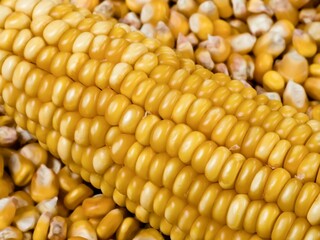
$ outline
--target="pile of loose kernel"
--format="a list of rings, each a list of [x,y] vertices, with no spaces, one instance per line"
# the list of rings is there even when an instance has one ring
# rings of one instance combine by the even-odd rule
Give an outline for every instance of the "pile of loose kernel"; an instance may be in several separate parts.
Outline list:
[[[25,240],[29,239],[40,240],[52,239],[59,240],[67,239],[72,240],[78,240],[117,239],[121,240],[142,239],[148,239],[163,240],[164,238],[158,231],[140,222],[124,208],[117,206],[113,200],[101,194],[101,192],[83,181],[80,175],[73,173],[57,159],[44,150],[29,133],[15,126],[12,118],[4,115],[0,105],[0,225],[0,239],[6,239]]]
[[[228,74],[234,79],[242,80],[255,87],[258,92],[265,95],[269,98],[278,100],[287,105],[293,106],[300,112],[307,113],[310,118],[320,120],[320,55],[319,51],[320,37],[320,0],[314,0],[208,0],[105,0],[99,4],[97,0],[71,0],[75,5],[93,8],[94,12],[109,17],[113,17],[129,25],[134,29],[138,29],[149,37],[157,38],[165,45],[174,48],[181,56],[192,59],[214,72],[222,72]]]

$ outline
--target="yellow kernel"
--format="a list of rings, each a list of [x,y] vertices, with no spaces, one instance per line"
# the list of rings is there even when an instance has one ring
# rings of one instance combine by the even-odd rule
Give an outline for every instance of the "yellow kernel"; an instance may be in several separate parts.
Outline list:
[[[16,211],[16,207],[14,203],[14,199],[13,199],[9,197],[5,197],[7,198],[2,198],[0,201],[1,214],[0,215],[1,220],[0,227],[1,230],[11,225],[12,221],[13,222]]]
[[[93,190],[87,186],[83,184],[79,184],[79,185],[68,193],[64,198],[64,204],[67,208],[72,210],[76,208],[79,205],[86,199],[92,195],[93,195]]]
[[[101,220],[97,227],[97,235],[101,238],[108,238],[110,237],[116,232],[123,220],[124,215],[124,211],[121,209],[115,209],[111,211]]]
[[[283,92],[285,85],[285,80],[278,72],[271,70],[269,71],[268,71],[264,74],[262,79],[263,87],[268,91],[277,92],[281,94]]]
[[[213,35],[214,31],[214,26],[212,22],[206,15],[199,13],[193,13],[189,19],[190,30],[196,34],[201,40],[206,40],[208,37],[208,35]]]
[[[142,7],[140,15],[141,21],[143,23],[147,23],[156,24],[160,21],[167,22],[169,18],[169,6],[167,2],[165,1],[160,0],[156,0],[154,1],[148,2]]]
[[[93,239],[91,240],[97,239],[97,235],[94,228],[90,222],[86,220],[80,220],[78,221],[74,221],[68,228],[68,239],[72,239],[70,238],[75,237],[82,239]]]
[[[315,100],[320,100],[319,88],[320,78],[318,77],[311,77],[307,78],[304,84],[304,88],[307,94]]]

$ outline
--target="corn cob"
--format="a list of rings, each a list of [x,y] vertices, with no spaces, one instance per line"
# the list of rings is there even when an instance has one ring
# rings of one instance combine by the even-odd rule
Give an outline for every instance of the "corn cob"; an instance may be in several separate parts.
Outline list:
[[[143,111],[136,106],[135,105],[131,105],[133,106],[129,109],[128,110],[128,114],[130,114],[136,110],[137,117],[138,119],[136,122],[135,127],[137,124],[137,122],[140,118],[141,119],[143,115]],[[125,133],[132,133],[136,130],[134,129],[126,129],[126,127],[121,127],[122,126],[121,122],[120,124],[121,130]],[[279,142],[279,148],[281,148],[285,145],[287,149],[288,143],[284,141],[281,141],[281,145]],[[272,155],[272,157],[269,161],[269,163],[271,163],[276,160],[281,161],[281,158],[280,160]],[[76,138],[78,139],[78,143],[83,144],[81,141],[81,139],[82,139],[86,138],[81,136]],[[197,137],[201,136],[200,137],[200,139],[204,139],[204,136],[199,133],[197,133],[198,135]],[[311,173],[311,179],[316,177],[316,173],[313,173],[313,177]],[[113,104],[118,104],[116,100],[115,103],[113,101],[109,103],[112,105]],[[102,146],[101,143],[97,143],[97,147]],[[109,116],[113,115],[114,117],[114,113],[108,113]],[[67,109],[67,110],[71,111],[76,109]],[[45,105],[45,112],[48,105]],[[80,123],[80,130],[81,130],[82,125]],[[42,113],[42,108],[39,111]],[[120,98],[121,98],[119,94],[118,100]],[[188,162],[191,160],[187,161],[185,159],[184,161]],[[38,119],[43,122],[45,120],[42,120]],[[272,135],[271,132],[269,135],[273,136]],[[297,172],[293,171],[293,174]],[[308,180],[307,176],[306,178],[305,176],[306,180]],[[300,175],[303,175],[303,171],[302,173]],[[80,109],[80,113],[82,113],[81,111]],[[21,112],[24,113],[24,112],[25,111]],[[59,126],[55,127],[58,128],[58,127]],[[194,149],[196,146],[195,144],[195,146]],[[305,161],[308,162],[307,160]],[[123,99],[125,99],[124,97]],[[86,116],[85,114],[84,116]],[[78,131],[80,132],[82,131]],[[276,152],[278,152],[277,150]],[[173,156],[175,156],[174,154]],[[305,158],[307,159],[309,158]],[[302,166],[301,168],[303,168]],[[298,174],[299,175],[299,171]],[[68,94],[67,95],[68,97]],[[42,141],[42,138],[41,139]],[[303,164],[302,165],[303,167]]]
[[[127,95],[120,91],[122,84],[118,83],[119,79],[132,71],[130,64],[120,64],[116,62],[124,59],[110,53],[106,63],[117,68],[113,78],[111,73],[110,81],[101,79],[99,83],[104,85],[86,84],[80,80],[77,69],[65,69],[63,76],[54,76],[50,77],[56,84],[46,99],[45,96],[32,95],[31,91],[27,89],[18,74],[14,83],[14,75],[22,59],[14,58],[13,65],[10,61],[12,56],[5,56],[2,66],[3,85],[3,97],[6,104],[6,110],[13,115],[18,123],[25,127],[38,138],[43,145],[47,144],[48,149],[59,157],[76,172],[80,173],[85,180],[93,182],[99,186],[106,195],[113,196],[118,205],[125,205],[135,213],[141,221],[150,221],[158,228],[175,238],[191,234],[192,228],[191,224],[203,215],[213,223],[223,225],[227,223],[228,227],[221,228],[222,234],[225,230],[232,235],[237,228],[248,230],[240,223],[235,223],[234,208],[240,203],[250,202],[248,196],[237,193],[233,190],[235,179],[228,179],[232,174],[228,174],[228,169],[240,169],[246,157],[239,154],[232,154],[226,147],[220,147],[218,151],[222,151],[227,155],[223,161],[219,158],[211,161],[211,168],[218,166],[213,161],[220,161],[221,167],[216,174],[222,177],[216,180],[211,175],[213,171],[208,167],[208,176],[199,175],[208,164],[200,163],[191,164],[192,168],[184,165],[192,163],[191,157],[197,148],[202,150],[201,146],[205,143],[213,148],[211,153],[218,147],[213,141],[206,141],[206,134],[192,130],[192,121],[185,125],[185,117],[181,117],[180,113],[187,111],[192,103],[198,100],[191,94],[183,94],[178,90],[170,90],[171,85],[157,84],[151,79],[161,81],[170,77],[159,76],[160,69],[156,73],[152,73],[152,68],[158,67],[156,62],[151,68],[149,81],[142,82],[145,76],[138,77],[133,74],[127,81],[129,85],[133,79],[137,79],[138,83],[154,89],[148,93],[143,88],[135,93],[129,91],[130,87],[126,87],[123,91],[128,91]],[[269,200],[265,199],[268,203],[261,201],[261,217],[257,227],[252,233],[256,232],[262,237],[269,237],[277,232],[273,225],[277,219],[291,219],[289,215],[280,215],[280,208],[272,202],[276,202],[281,191],[281,186],[276,194]],[[203,196],[197,189],[195,195],[191,195],[190,200],[185,196],[191,184],[190,180],[197,176],[209,185],[208,179],[220,184],[211,185],[216,193],[208,204],[206,199],[202,201],[202,207],[196,205],[199,201],[192,196]],[[162,96],[168,93],[178,104],[173,121],[168,120],[161,120],[156,116],[157,112],[165,119],[161,114],[156,103],[162,101],[153,96]],[[147,169],[157,169],[157,167],[151,168],[154,159],[159,157],[162,152],[162,157],[172,164],[163,166],[176,169],[159,182],[159,176],[155,181],[152,177],[161,174]],[[52,71],[47,67],[51,64],[36,63],[41,52],[25,56],[25,51],[20,56],[37,65],[30,64],[29,67],[38,70]],[[160,213],[157,209],[164,204],[156,204],[156,194],[162,190],[168,192],[168,209]],[[175,56],[166,59],[163,55],[157,59],[158,62],[169,60],[169,65],[158,68],[167,70],[167,74],[174,71],[170,66],[179,67]],[[33,113],[40,112],[42,102],[46,104],[45,111],[52,111],[53,121],[46,121],[47,124],[41,125],[47,118],[45,114],[41,116]],[[130,192],[137,189],[133,186],[129,191],[131,176],[138,176],[133,185],[138,181],[141,187],[141,192],[132,197]],[[23,91],[26,95],[26,103],[18,110],[17,99],[7,97],[11,94],[16,97]],[[184,211],[191,223],[185,224],[184,215],[178,216],[171,209],[177,206]],[[181,141],[173,141],[174,146],[171,146],[172,156],[165,143],[173,142],[167,139],[169,132]],[[73,55],[76,61],[84,62],[90,58],[84,54]],[[260,173],[266,182],[272,170],[267,167]],[[291,177],[287,171],[280,168],[278,172],[285,171],[282,187],[288,182]],[[193,77],[204,76],[208,73],[200,68]],[[270,221],[264,228],[263,215],[271,215]],[[105,145],[111,147],[111,154],[106,148],[101,150],[95,160],[96,149],[103,149]],[[160,55],[171,51],[165,48],[161,48],[155,51]],[[306,217],[313,200],[310,204],[306,207],[300,217]],[[313,224],[318,224],[311,211],[308,220]],[[219,125],[223,126],[230,121],[235,121],[233,117],[228,117]],[[200,98],[197,106],[204,103],[210,108],[210,102]],[[313,181],[317,173],[312,173],[305,181]],[[101,161],[106,155],[112,160],[99,168],[106,161]],[[110,31],[116,36],[112,35],[116,40],[117,34],[118,28],[114,28]],[[263,191],[262,183],[253,195]],[[252,225],[253,217],[248,215],[248,225]],[[270,177],[268,185],[271,189],[274,180]],[[102,104],[99,108],[102,114],[95,110],[96,104]],[[315,157],[317,165],[319,158],[317,153],[308,157]],[[96,97],[84,97],[86,91]],[[143,119],[146,109],[152,113]],[[192,88],[192,84],[182,83],[187,88]],[[182,180],[188,180],[189,184],[185,184],[181,187]],[[223,214],[216,212],[220,208],[225,209]],[[230,90],[223,88],[218,95]],[[146,199],[145,194],[151,194],[151,199]],[[192,146],[188,155],[184,150],[188,149]],[[44,39],[36,38],[45,45]],[[310,149],[306,148],[306,153],[302,158],[308,154]],[[165,114],[171,115],[165,111],[166,106],[162,108]],[[184,105],[185,101],[190,103],[189,107]],[[261,103],[266,103],[266,99],[261,99]],[[306,204],[301,196],[301,204]],[[12,66],[11,70],[3,66]],[[97,99],[89,102],[85,99]],[[154,122],[150,126],[149,118]],[[318,166],[309,168],[317,170]],[[290,229],[289,225],[286,233],[287,235]],[[203,159],[200,154],[198,161]],[[35,97],[45,99],[40,101]],[[225,169],[220,175],[220,169]],[[316,188],[317,184],[309,186]],[[138,132],[139,124],[142,129]],[[176,136],[172,133],[175,128]],[[128,47],[124,41],[124,48]],[[261,142],[262,148],[266,144]],[[310,228],[311,235],[314,228]],[[237,91],[239,86],[235,83]],[[81,134],[76,138],[76,133]],[[217,152],[217,157],[222,153]],[[23,72],[29,75],[29,71]],[[189,79],[191,83],[195,79]],[[112,89],[106,89],[109,85]],[[74,100],[73,96],[79,96]],[[54,13],[58,15],[57,9]],[[278,176],[276,170],[274,175]],[[34,46],[30,42],[30,47]],[[128,61],[133,61],[131,57]],[[221,100],[216,96],[216,100]],[[294,175],[296,170],[292,170]],[[77,131],[78,124],[80,129]]]

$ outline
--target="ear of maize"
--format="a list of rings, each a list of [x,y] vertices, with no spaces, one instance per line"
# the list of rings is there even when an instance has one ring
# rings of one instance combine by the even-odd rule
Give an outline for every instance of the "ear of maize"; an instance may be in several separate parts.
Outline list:
[[[320,204],[319,196],[320,132],[313,129],[308,123],[299,123],[291,116],[285,116],[284,106],[273,105],[267,97],[257,96],[254,90],[246,88],[240,81],[232,80],[224,74],[214,74],[197,65],[183,68],[185,62],[169,48],[163,46],[156,40],[141,36],[137,37],[124,25],[93,15],[82,15],[81,10],[67,4],[58,5],[52,2],[32,0],[29,8],[22,8],[23,1],[17,0],[13,7],[0,5],[0,11],[5,14],[0,20],[1,31],[0,44],[0,79],[1,93],[7,113],[13,117],[19,126],[27,129],[54,155],[58,157],[85,180],[100,188],[105,195],[113,198],[118,205],[127,207],[140,221],[149,223],[174,239],[186,238],[211,239],[224,236],[248,238],[255,233],[261,238],[275,237],[282,239],[295,234],[299,228],[301,235],[316,236],[320,219],[317,210]],[[122,217],[123,213],[117,210],[106,215],[98,226],[98,236],[105,238]],[[81,199],[93,195],[84,185],[78,185],[65,199],[65,205],[72,210]],[[102,223],[113,217],[117,219],[111,227]],[[68,20],[67,16],[72,13],[77,14],[76,23]]]

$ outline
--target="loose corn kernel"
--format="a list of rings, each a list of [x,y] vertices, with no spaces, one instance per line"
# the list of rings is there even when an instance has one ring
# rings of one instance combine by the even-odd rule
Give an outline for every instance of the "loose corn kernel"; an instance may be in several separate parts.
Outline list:
[[[213,0],[213,1],[215,4],[217,6],[220,17],[223,18],[227,19],[228,18],[231,16],[233,11],[232,10],[231,2],[229,0],[225,1],[221,0]]]
[[[37,167],[38,167],[42,164],[46,164],[47,162],[48,156],[46,151],[42,148],[41,148],[39,144],[35,143],[31,143],[24,146],[24,147],[19,150],[20,154],[26,158],[31,160],[35,165]]]
[[[284,104],[295,107],[298,111],[305,112],[306,112],[307,109],[309,105],[309,101],[308,100],[307,95],[303,87],[299,84],[292,81],[289,81],[283,93],[283,100]]]
[[[264,13],[259,13],[261,14],[250,15],[247,19],[247,21],[248,27],[251,33],[256,36],[260,36],[266,33],[271,27],[273,23],[271,17]]]
[[[53,198],[48,200],[44,200],[36,205],[37,209],[42,213],[46,213],[45,212],[49,213],[53,215],[56,215],[58,212],[58,198],[56,197]]]
[[[21,207],[23,207],[33,205],[33,201],[30,195],[28,194],[24,191],[17,191],[13,193],[12,192],[11,197],[15,199],[16,202],[15,203],[18,208]]]
[[[206,47],[206,48],[209,52],[213,61],[216,62],[222,62],[226,61],[229,56],[231,52],[231,45],[223,38],[219,36],[210,36],[208,37],[208,41]]]
[[[304,8],[300,10],[299,15],[299,21],[305,24],[309,23],[317,19],[317,10],[313,8]]]
[[[24,238],[23,234],[20,230],[15,227],[10,226],[0,230],[0,237],[4,239],[8,239],[23,240]]]
[[[67,236],[67,223],[65,218],[58,216],[56,216],[51,219],[49,230],[48,239],[52,240],[55,239],[65,239]]]
[[[95,230],[96,228],[100,222],[101,220],[101,218],[92,218],[88,219],[88,221],[92,226]]]
[[[214,31],[213,35],[215,36],[217,35],[225,38],[231,35],[232,29],[231,25],[228,22],[221,19],[215,19],[214,21],[213,19]],[[211,1],[207,1],[203,3],[206,3]]]
[[[34,229],[38,220],[40,216],[40,214],[36,207],[32,206],[25,206],[27,207],[22,207],[18,209],[17,210],[14,219],[14,223],[17,228],[23,232]]]
[[[13,198],[9,197],[5,197],[0,200],[1,213],[0,216],[1,219],[0,228],[2,230],[9,226],[13,221],[15,216],[16,210],[16,206]]]
[[[87,220],[87,218],[84,213],[84,209],[83,209],[82,205],[79,205],[79,206],[75,208],[69,216],[70,221],[74,222],[82,220]]]
[[[64,198],[64,205],[69,209],[73,210],[87,198],[93,195],[93,191],[90,188],[83,184],[81,184],[79,185],[68,193]]]
[[[112,199],[102,196],[97,195],[90,198],[85,199],[82,204],[85,216],[89,218],[94,218],[101,217],[105,215],[111,210],[115,207],[114,203],[112,200]]]
[[[294,29],[294,24],[288,20],[284,19],[277,21],[271,28],[269,31],[272,32],[279,34],[285,41],[287,43],[291,42]]]
[[[296,51],[292,51],[287,53],[283,56],[283,57],[276,65],[276,69],[286,80],[287,81],[292,80],[297,83],[301,83],[300,84],[304,83],[307,78],[309,70],[308,64],[306,59]]]
[[[12,153],[8,153],[11,155],[8,162],[8,167],[14,183],[18,186],[24,186],[28,184],[31,180],[32,177],[35,170],[35,167],[32,162],[21,155],[17,153],[13,152],[10,152]]]
[[[246,60],[243,56],[243,55],[233,52],[235,53],[231,53],[228,59],[227,64],[228,67],[230,72],[231,77],[235,79],[246,80],[247,80],[248,76],[248,64]]]
[[[96,232],[97,230],[97,235],[101,238],[106,238],[110,237],[114,234],[115,234],[117,230],[120,226],[123,220],[124,215],[124,211],[121,209],[113,209],[103,218],[97,227]]]
[[[186,16],[189,17],[194,13],[195,13],[198,7],[198,3],[194,0],[177,0],[176,6],[177,10]]]
[[[188,20],[184,15],[172,9],[170,11],[170,15],[168,21],[168,26],[170,29],[175,38],[177,38],[180,33],[184,35],[187,35],[189,31],[189,27]]]
[[[1,141],[0,146],[3,147],[11,147],[17,143],[18,137],[17,132],[13,129],[7,126],[0,126],[0,136],[1,134],[0,141]],[[4,120],[2,117],[0,121],[3,120],[5,124],[5,121],[9,120],[10,122],[10,119],[8,119],[6,120],[6,116]],[[0,172],[0,174],[1,176],[2,174]],[[3,159],[2,161],[4,161]],[[1,165],[3,165],[2,163]]]
[[[232,5],[233,9],[233,14],[236,18],[241,19],[246,18],[248,14],[247,10],[246,1],[240,0],[231,0]]]
[[[281,6],[277,0],[270,0],[269,3],[269,4],[271,8],[274,12],[277,19],[280,20],[284,19],[289,21],[294,25],[296,25],[298,21],[298,11],[290,2],[290,0],[286,0],[281,3]]]
[[[172,48],[174,45],[175,40],[173,35],[170,29],[164,22],[160,21],[161,22],[158,22],[156,27],[155,30],[155,38],[161,42],[164,45]]]
[[[69,168],[65,166],[59,171],[58,176],[59,186],[63,191],[68,192],[69,192],[79,185],[81,183],[81,179],[79,175],[71,172]]]
[[[258,83],[262,83],[262,80],[264,75],[267,71],[272,70],[273,64],[273,58],[271,54],[265,53],[262,52],[257,55],[256,54],[255,62],[254,77]]]
[[[150,2],[147,0],[140,1],[134,0],[126,0],[125,2],[128,8],[132,11],[136,13],[140,13],[142,8],[145,3]]]
[[[31,195],[33,200],[37,202],[40,202],[44,200],[52,198],[58,195],[59,184],[58,181],[56,174],[50,169],[45,166],[42,163],[32,178],[30,192],[31,190]]]
[[[290,0],[290,2],[294,7],[298,9],[302,7],[308,3],[310,1],[306,0]]]
[[[320,62],[320,54],[318,53],[314,56],[313,61],[313,63],[319,64]]]
[[[11,178],[5,173],[4,174],[0,180],[1,186],[3,186],[0,191],[0,196],[1,198],[8,197],[14,190],[14,184]]]
[[[32,235],[31,231],[30,231],[23,233],[23,238],[27,240],[31,240],[32,239]]]
[[[285,40],[279,32],[274,31],[270,31],[264,34],[260,37],[257,40],[254,46],[253,51],[254,55],[256,56],[260,53],[266,53],[271,55],[274,57],[278,57],[285,49]]]
[[[242,54],[246,54],[250,52],[253,48],[256,41],[256,37],[248,33],[243,33],[241,34],[235,35],[230,37],[230,42],[233,52],[236,52]]]
[[[162,235],[155,229],[149,228],[145,229],[143,229],[138,232],[133,239],[134,240],[136,240],[148,238],[158,240],[162,240],[164,239]]]
[[[192,44],[189,41],[186,37],[181,34],[179,34],[177,40],[176,47],[176,51],[178,55],[179,56],[183,58],[188,58],[194,60],[194,53]]]
[[[270,106],[272,110],[278,110],[282,105],[281,100],[281,96],[276,92],[264,92],[266,93],[261,93],[266,96],[267,96],[269,100],[272,100],[268,102],[268,106]]]
[[[204,14],[209,17],[212,21],[219,19],[219,14],[218,9],[214,2],[212,1],[204,1],[199,5],[198,10],[198,12]]]
[[[75,236],[77,237],[69,237],[68,240],[86,240],[86,238]]]
[[[315,64],[311,64],[309,67],[309,71],[310,75],[316,77],[320,77],[320,64],[313,63]]]
[[[203,48],[202,48],[198,47],[194,54],[195,56],[195,61],[199,64],[200,64],[206,68],[210,70],[212,70],[213,69],[215,65],[211,57],[211,55],[210,53],[207,49]]]
[[[307,78],[304,84],[304,88],[308,95],[312,97],[315,100],[320,100],[319,88],[320,78],[316,77],[310,77],[308,78]]]
[[[214,26],[212,22],[206,15],[199,13],[195,13],[190,16],[189,21],[190,30],[197,35],[200,40],[206,40],[208,37],[208,35],[213,35],[214,31]]]
[[[124,18],[119,19],[119,22],[127,24],[130,26],[135,28],[136,29],[140,29],[142,24],[141,25],[141,21],[138,17],[136,13],[132,12],[128,12],[127,14],[122,17]]]
[[[160,0],[156,0],[145,4],[141,9],[140,18],[143,24],[144,23],[148,23],[155,24],[159,22],[160,21],[167,22],[169,18],[170,11],[169,10],[169,6],[167,2],[165,1]]]
[[[132,239],[137,236],[138,235],[136,235],[139,230],[139,222],[134,218],[130,217],[126,217],[122,222],[116,233],[116,235],[117,239],[122,240],[128,239]]]
[[[306,23],[305,30],[312,38],[315,42],[319,43],[320,39],[320,35],[318,30],[316,29],[318,29],[320,25],[319,21],[313,21],[315,22],[311,22],[307,24]]]
[[[262,80],[263,86],[267,91],[272,91],[277,92],[281,94],[284,90],[285,85],[285,81],[284,79],[278,72],[271,70],[272,71],[267,71],[263,76]]]
[[[88,221],[84,220],[80,220],[72,223],[68,229],[68,237],[81,237],[85,239],[93,240],[97,240],[97,233],[96,233],[94,228],[93,227]]]
[[[140,29],[140,30],[146,37],[151,38],[155,38],[156,34],[156,30],[154,26],[153,25],[149,23],[146,23],[142,25]]]
[[[302,30],[299,30],[297,29],[293,31],[292,43],[294,47],[297,51],[300,54],[305,57],[312,57],[316,54],[317,50],[317,46],[315,42],[307,33]]]
[[[41,214],[34,229],[33,238],[33,239],[38,240],[43,240],[47,239],[47,237],[49,229],[51,217],[51,214],[46,212]]]
[[[247,24],[243,21],[238,19],[234,19],[229,22],[229,23],[232,28],[232,32],[234,36],[235,35],[244,33],[248,33],[249,31]]]

